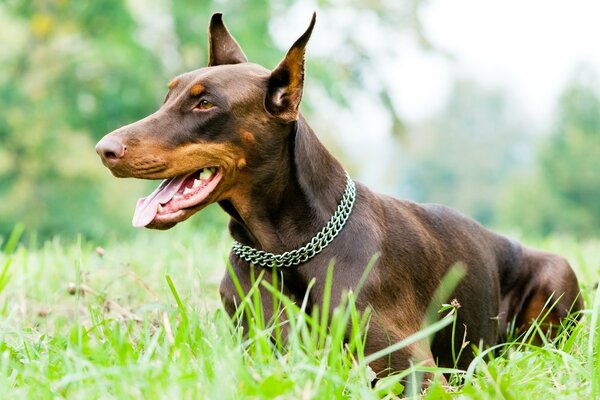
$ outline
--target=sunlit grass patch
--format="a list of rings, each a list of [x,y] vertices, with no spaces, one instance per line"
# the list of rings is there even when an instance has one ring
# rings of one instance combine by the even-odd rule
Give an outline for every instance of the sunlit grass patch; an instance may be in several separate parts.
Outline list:
[[[225,269],[229,240],[226,234],[216,231],[200,233],[182,226],[166,235],[152,232],[141,234],[133,243],[62,243],[58,240],[27,248],[3,242],[0,260],[4,285],[0,295],[0,392],[3,398],[186,398],[236,399],[243,398],[347,398],[376,399],[417,394],[425,398],[563,398],[593,398],[600,394],[600,334],[599,330],[600,294],[589,282],[584,282],[586,307],[581,323],[551,343],[535,346],[526,339],[499,346],[494,353],[485,348],[467,371],[432,369],[436,373],[449,372],[451,387],[444,387],[438,380],[424,394],[417,390],[420,374],[427,369],[422,366],[372,382],[373,375],[367,365],[376,355],[364,355],[365,328],[369,322],[369,315],[359,313],[354,306],[355,293],[349,293],[341,307],[329,315],[328,296],[320,307],[306,311],[306,303],[295,304],[276,293],[277,282],[256,281],[255,285],[272,290],[279,302],[278,315],[286,316],[284,320],[265,320],[258,296],[247,296],[233,321],[221,308],[217,288]],[[452,323],[452,308],[443,311],[451,317],[433,323],[408,341],[428,336],[443,325]],[[593,255],[583,251],[573,266],[593,270]],[[239,318],[251,316],[251,322],[245,335],[238,323]]]

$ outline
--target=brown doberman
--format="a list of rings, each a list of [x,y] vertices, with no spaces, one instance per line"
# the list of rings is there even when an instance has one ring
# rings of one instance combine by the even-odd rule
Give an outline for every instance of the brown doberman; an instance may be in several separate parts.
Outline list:
[[[458,262],[464,266],[466,275],[451,295],[460,303],[454,346],[460,347],[464,339],[472,344],[495,345],[511,325],[525,329],[532,319],[547,313],[546,323],[558,325],[570,312],[582,309],[577,278],[564,257],[532,249],[489,230],[473,220],[449,208],[434,204],[420,204],[374,193],[365,186],[352,181],[338,161],[327,151],[298,110],[303,92],[305,47],[313,30],[315,15],[305,33],[295,42],[279,65],[272,71],[250,62],[223,23],[221,14],[214,14],[209,25],[209,66],[178,76],[169,83],[165,102],[155,113],[106,135],[95,148],[114,176],[164,180],[152,194],[138,201],[133,219],[133,226],[167,230],[215,201],[230,216],[229,231],[235,240],[229,261],[244,290],[249,291],[256,265],[269,281],[276,272],[285,295],[302,302],[310,280],[317,279],[307,298],[309,306],[322,304],[327,266],[335,259],[331,309],[337,306],[345,291],[355,288],[371,259],[379,255],[356,300],[360,309],[372,309],[365,351],[370,354],[421,330],[425,314],[435,292],[449,269]],[[439,332],[431,343],[422,340],[370,365],[376,373],[403,370],[416,361],[427,365],[454,366],[450,329]],[[228,272],[221,282],[220,292],[225,309],[232,314],[241,300]],[[271,294],[261,286],[265,317],[271,319],[273,311]],[[474,357],[470,350],[463,353],[457,367],[466,368]]]

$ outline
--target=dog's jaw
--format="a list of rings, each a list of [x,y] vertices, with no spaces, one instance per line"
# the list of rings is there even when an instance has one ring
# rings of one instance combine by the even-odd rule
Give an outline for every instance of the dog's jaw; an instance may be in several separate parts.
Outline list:
[[[167,229],[184,220],[210,203],[215,201],[217,188],[223,176],[223,169],[216,167],[206,167],[192,173],[178,176],[164,180],[154,192],[147,197],[138,200],[132,223],[134,227],[145,227],[157,229]]]

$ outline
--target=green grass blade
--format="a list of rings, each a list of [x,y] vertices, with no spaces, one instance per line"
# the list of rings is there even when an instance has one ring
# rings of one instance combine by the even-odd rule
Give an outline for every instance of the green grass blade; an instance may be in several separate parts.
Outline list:
[[[430,325],[400,341],[390,346],[366,356],[363,361],[362,365],[363,367],[372,362],[378,359],[386,356],[405,347],[424,339],[428,339],[437,332],[448,326],[453,322],[453,318],[449,317],[446,317]]]
[[[189,321],[187,312],[186,308],[181,299],[179,295],[169,274],[168,274],[164,276],[166,280],[170,290],[175,300],[182,319],[186,324]]]
[[[12,232],[4,246],[3,251],[5,255],[9,256],[13,254],[17,247],[20,239],[24,231],[24,225],[19,223],[14,227]]]

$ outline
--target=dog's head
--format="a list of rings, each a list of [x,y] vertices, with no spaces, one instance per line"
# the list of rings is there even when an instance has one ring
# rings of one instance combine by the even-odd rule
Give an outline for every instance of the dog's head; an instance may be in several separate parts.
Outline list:
[[[315,23],[315,14],[305,33],[295,42],[279,65],[272,71],[256,64],[249,63],[243,51],[224,25],[221,14],[214,14],[209,24],[209,59],[207,67],[183,74],[170,81],[163,105],[154,113],[141,120],[113,131],[100,140],[95,149],[106,167],[117,177],[131,177],[145,179],[165,179],[151,195],[138,201],[133,220],[133,226],[161,229],[167,229],[186,219],[210,203],[226,200],[232,191],[239,190],[266,158],[271,157],[285,137],[281,137],[299,117],[299,106],[303,89],[305,48]]]

